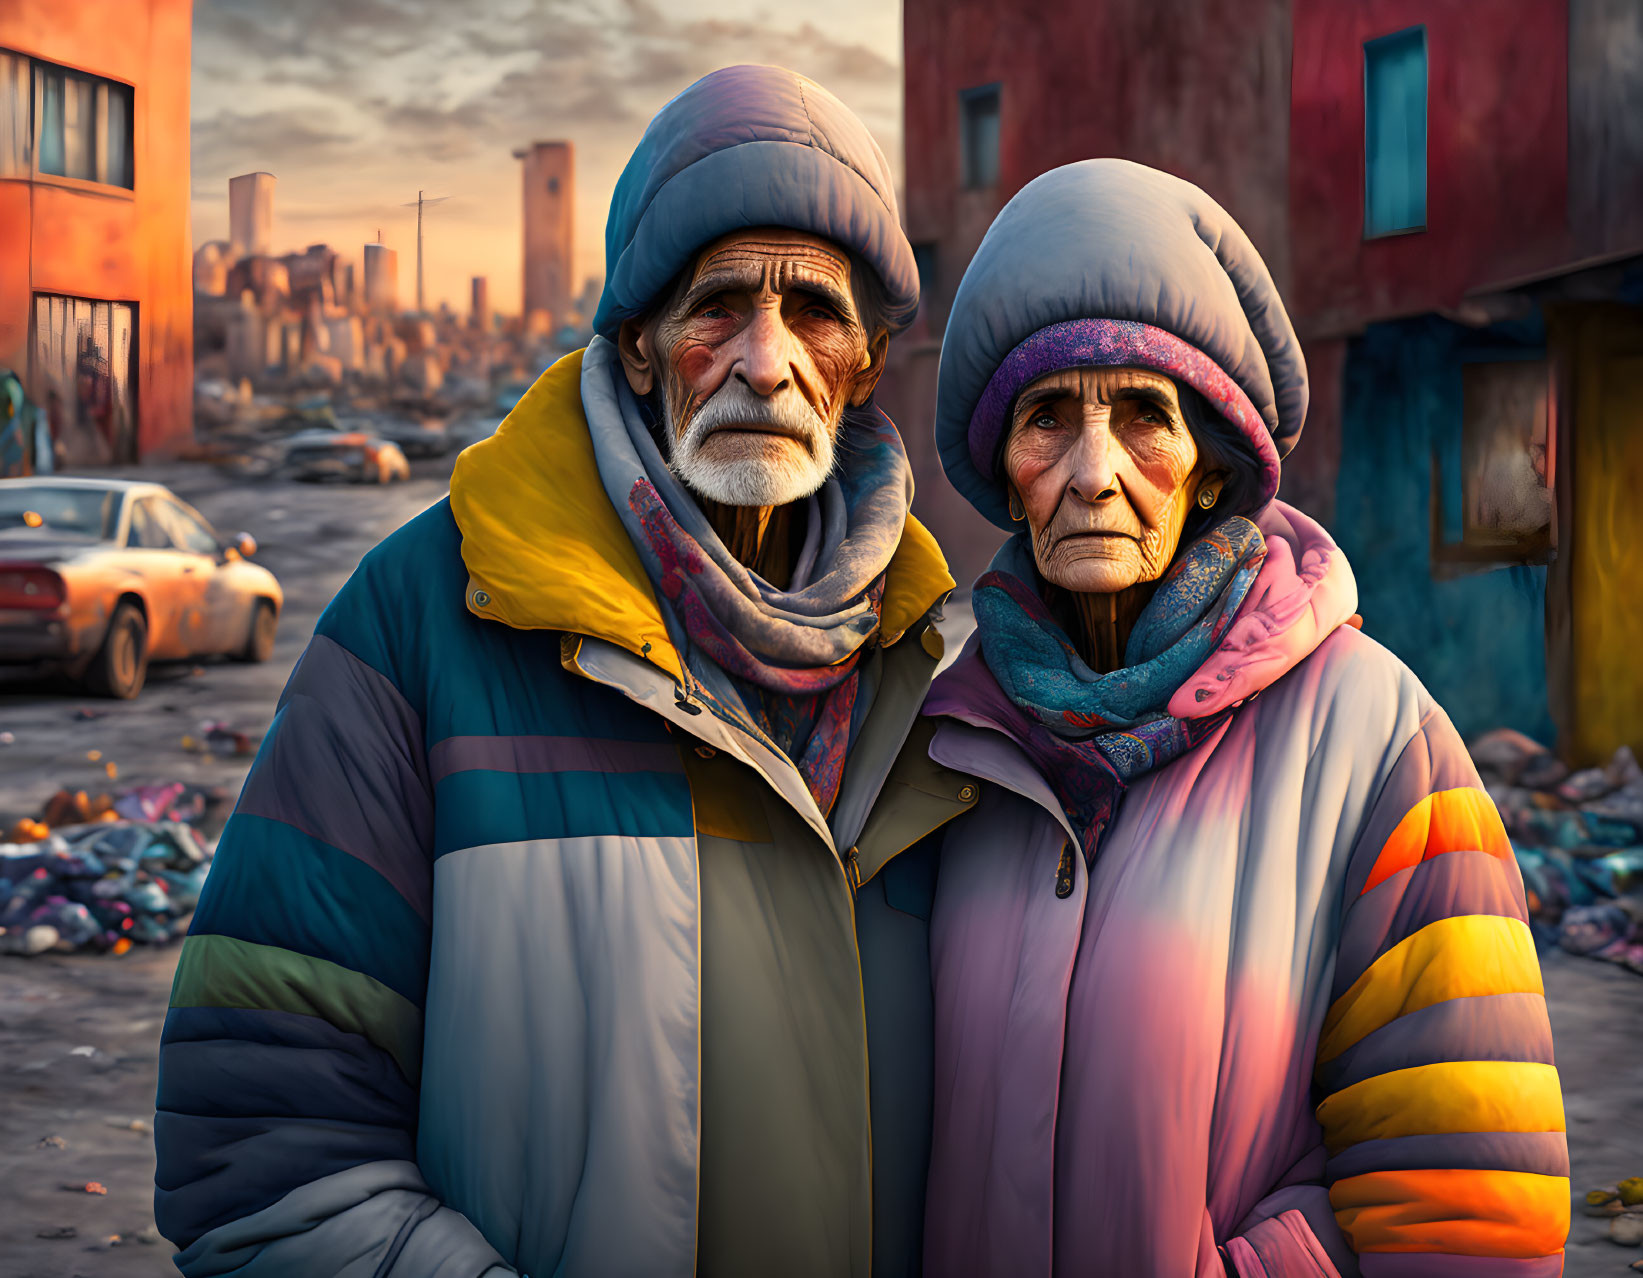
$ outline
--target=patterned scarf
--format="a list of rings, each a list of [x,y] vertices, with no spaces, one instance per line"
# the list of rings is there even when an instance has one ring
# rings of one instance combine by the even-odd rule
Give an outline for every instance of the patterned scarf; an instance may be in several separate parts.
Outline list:
[[[1229,628],[1267,555],[1263,537],[1252,521],[1236,515],[1214,527],[1179,553],[1129,635],[1122,668],[1102,676],[1091,670],[1045,604],[1028,537],[1020,533],[1003,546],[988,573],[977,581],[972,599],[985,666],[1016,713],[1012,733],[1045,774],[1091,858],[1129,781],[1174,759],[1211,734],[1231,713],[1231,708],[1204,719],[1180,720],[1164,710],[1175,691],[1203,665]]]
[[[860,658],[877,634],[885,572],[899,541],[911,501],[911,472],[899,436],[883,412],[848,413],[840,426],[835,473],[808,502],[805,537],[789,587],[780,590],[738,563],[714,531],[700,507],[667,467],[639,404],[628,388],[613,343],[596,337],[585,356],[581,392],[602,481],[628,531],[660,599],[671,633],[704,702],[717,714],[761,739],[792,760],[823,813],[830,811],[839,787],[858,702]]]

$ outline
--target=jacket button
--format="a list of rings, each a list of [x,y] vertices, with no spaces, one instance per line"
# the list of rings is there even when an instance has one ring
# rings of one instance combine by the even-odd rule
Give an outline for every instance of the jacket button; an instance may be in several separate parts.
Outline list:
[[[705,745],[699,745],[695,747],[695,753],[700,757],[704,759],[709,759],[714,758],[717,752],[713,747]]]
[[[976,796],[976,786],[967,784],[960,787],[958,794],[959,799],[964,802],[969,802],[974,800]]]

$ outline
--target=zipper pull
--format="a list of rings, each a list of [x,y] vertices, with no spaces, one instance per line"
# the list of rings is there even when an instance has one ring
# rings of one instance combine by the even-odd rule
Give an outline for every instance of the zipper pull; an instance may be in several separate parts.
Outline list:
[[[1071,896],[1074,886],[1074,853],[1071,841],[1064,841],[1057,870],[1055,893],[1058,898],[1065,899]]]
[[[853,894],[859,891],[861,884],[861,878],[859,852],[857,846],[851,846],[844,856],[844,871],[847,882]]]

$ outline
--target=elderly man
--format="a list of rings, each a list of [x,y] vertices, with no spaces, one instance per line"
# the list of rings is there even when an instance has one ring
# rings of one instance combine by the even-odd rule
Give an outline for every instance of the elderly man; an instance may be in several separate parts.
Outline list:
[[[897,431],[871,403],[890,337],[916,308],[916,274],[882,155],[858,120],[820,86],[777,68],[734,67],[697,82],[655,118],[616,188],[607,233],[608,279],[591,345],[546,372],[495,435],[459,459],[450,496],[373,550],[320,621],[226,831],[179,966],[162,1048],[156,1210],[185,1274],[441,1276],[887,1275],[917,1272],[930,1118],[929,864],[896,855],[974,801],[972,787],[937,768],[890,775],[942,649],[931,616],[952,585],[937,547],[908,512],[912,483]]]

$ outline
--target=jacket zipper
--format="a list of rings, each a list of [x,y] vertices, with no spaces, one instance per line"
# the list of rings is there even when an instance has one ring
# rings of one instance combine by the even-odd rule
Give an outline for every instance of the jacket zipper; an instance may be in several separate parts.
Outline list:
[[[1063,840],[1056,876],[1055,895],[1062,900],[1071,896],[1074,889],[1074,849],[1071,840]]]

